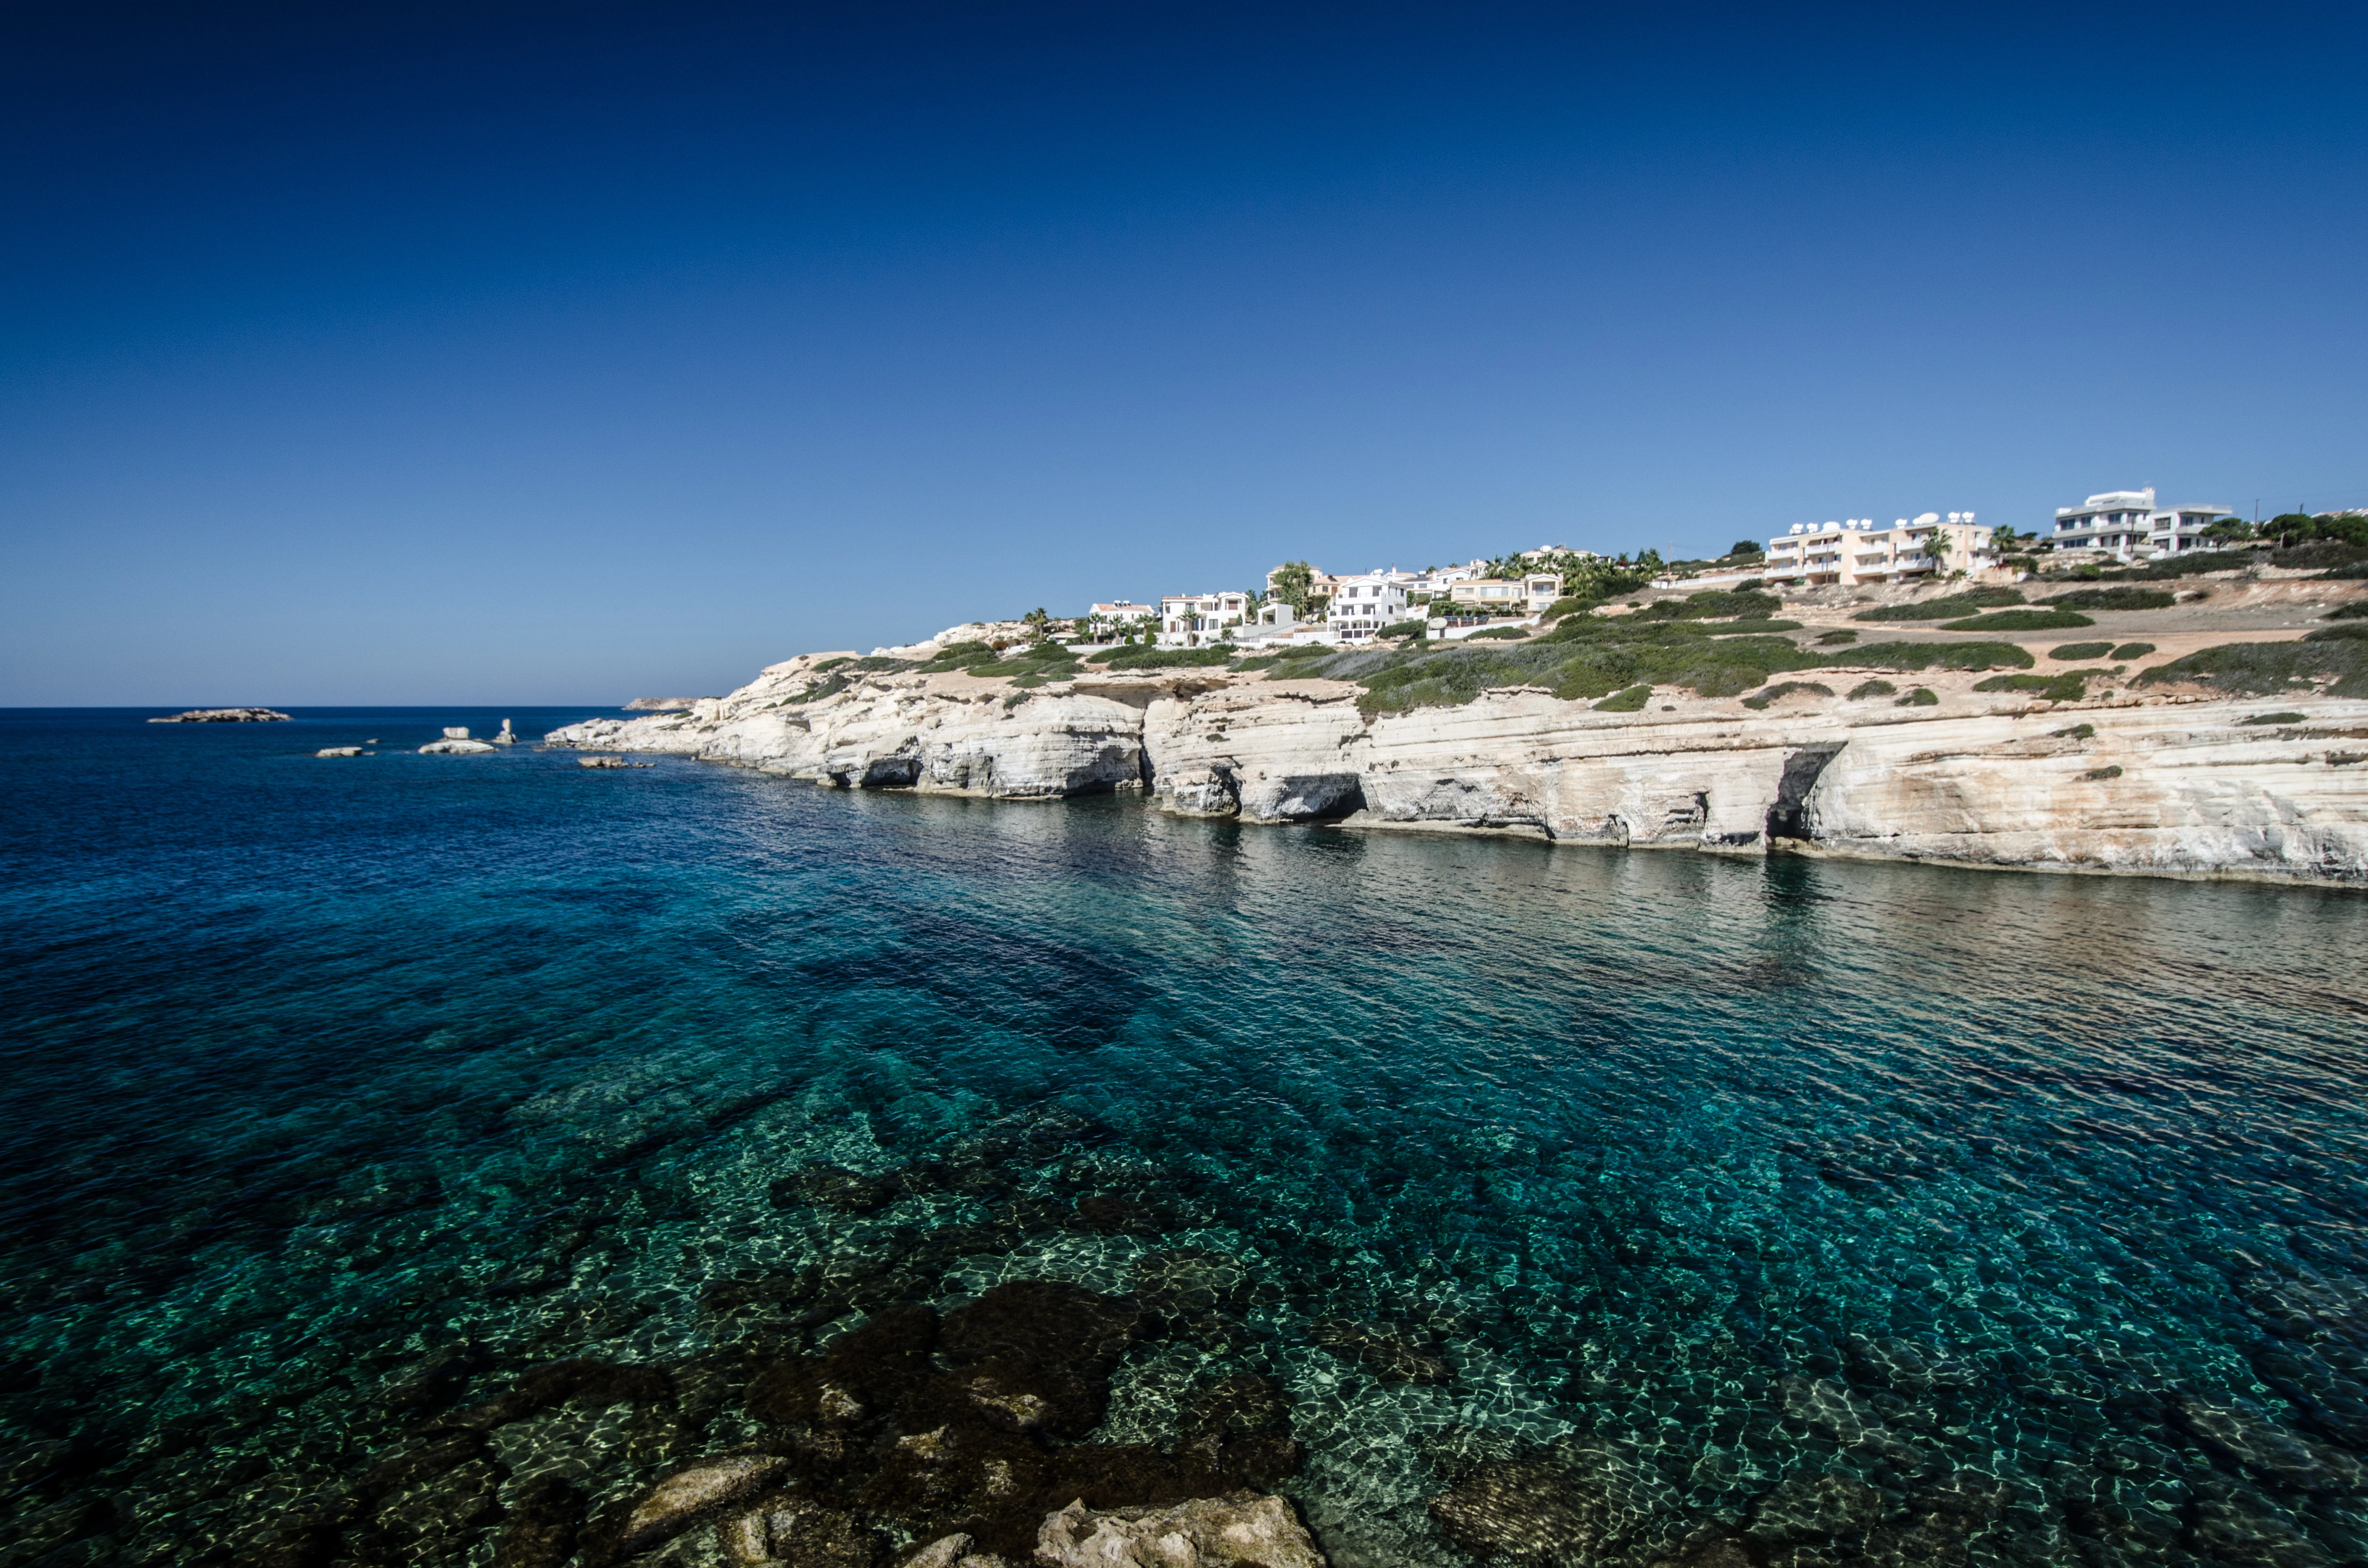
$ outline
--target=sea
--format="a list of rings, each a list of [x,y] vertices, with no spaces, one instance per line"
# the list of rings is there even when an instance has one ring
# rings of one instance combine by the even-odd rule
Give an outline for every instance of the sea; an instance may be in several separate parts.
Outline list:
[[[1,1449],[10,1499],[5,1564],[724,1562],[712,1521],[648,1544],[605,1527],[662,1476],[720,1454],[811,1454],[778,1368],[853,1367],[893,1322],[936,1389],[1001,1303],[1104,1335],[1010,1375],[1058,1377],[1076,1419],[976,1429],[1051,1476],[1157,1472],[1210,1425],[1209,1389],[1255,1392],[1258,1489],[1286,1496],[1333,1564],[2358,1564],[2368,1560],[2368,903],[2357,892],[1708,855],[1172,818],[1125,794],[1045,804],[842,790],[674,757],[598,771],[534,740],[595,710],[297,709],[290,723],[158,725],[134,710],[0,712]],[[814,1495],[853,1497],[862,1466],[966,1437],[897,1431],[873,1411]],[[883,1505],[819,1562],[890,1563],[930,1528],[927,1507]],[[417,756],[450,723],[488,733],[508,717],[529,743],[495,756]],[[557,1496],[569,1521],[535,1537],[519,1521]]]

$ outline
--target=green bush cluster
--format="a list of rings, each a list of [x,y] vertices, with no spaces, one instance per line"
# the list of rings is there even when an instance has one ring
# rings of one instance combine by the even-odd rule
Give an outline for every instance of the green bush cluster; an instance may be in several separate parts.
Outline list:
[[[1818,646],[1832,646],[1844,645],[1855,642],[1861,634],[1855,631],[1844,629],[1825,631],[1814,639]]]
[[[2083,740],[2093,738],[2096,733],[2095,724],[2084,722],[2051,733],[2051,738]]]
[[[2364,599],[2339,608],[2323,619],[2331,621],[2368,619],[2368,599]]]
[[[2156,651],[2156,645],[2144,642],[2133,642],[2121,644],[2112,648],[2109,656],[2117,661],[2127,662],[2141,658]]]
[[[2292,724],[2305,722],[2305,714],[2291,711],[2282,711],[2251,716],[2240,722],[2244,725],[2254,726]]]
[[[2069,643],[2058,646],[2050,651],[2049,658],[2061,661],[2081,661],[2105,657],[2112,652],[2112,644],[2109,642],[2100,641]]]
[[[2227,644],[2202,650],[2140,673],[2135,684],[2155,685],[2192,682],[2236,696],[2261,696],[2324,683],[2332,696],[2368,697],[2368,636],[2328,636],[2328,632],[2351,628],[2328,628],[2311,633],[2300,642]]]
[[[1526,640],[1530,634],[1527,629],[1520,626],[1505,626],[1483,628],[1471,631],[1463,641],[1483,640],[1511,641]]]
[[[1851,618],[1861,622],[1935,620],[1957,618],[1987,608],[2024,604],[2024,596],[2014,588],[1985,587],[1920,603],[1888,606],[1858,613]]]
[[[1653,689],[1648,683],[1629,687],[1593,704],[1594,710],[1619,712],[1641,711],[1648,704]]]
[[[2069,671],[2048,675],[2009,674],[1992,676],[1976,683],[1973,689],[1978,692],[2028,691],[2052,701],[2078,701],[2086,697],[2086,681],[2091,677],[2110,677],[2110,672],[2091,669]]]
[[[1743,699],[1743,706],[1757,710],[1763,710],[1775,702],[1788,696],[1804,693],[1827,698],[1835,696],[1831,688],[1821,683],[1802,681],[1785,681],[1769,687],[1758,693]]]
[[[1781,600],[1770,594],[1741,590],[1705,590],[1690,595],[1682,599],[1658,599],[1646,606],[1629,619],[1645,621],[1748,619],[1771,619],[1781,608]]]
[[[2064,609],[2090,609],[2114,611],[2132,611],[2171,608],[2177,601],[2172,592],[2123,585],[2076,590],[2042,599],[2040,604]]]
[[[1709,636],[1770,635],[1802,630],[1802,623],[1787,619],[1740,619],[1706,623],[1702,628],[1704,634]]]
[[[2086,780],[2098,781],[2122,777],[2124,770],[2118,765],[2109,765],[2105,767],[2086,771],[2083,776]]]
[[[1860,700],[1896,695],[1897,688],[1893,683],[1878,678],[1870,678],[1851,689],[1848,696],[1850,700]]]
[[[1928,687],[1918,687],[1896,701],[1895,706],[1939,706],[1940,699],[1937,694]]]
[[[1096,657],[1094,661],[1110,671],[1224,666],[1232,661],[1233,652],[1222,647],[1197,648],[1124,648]]]
[[[1985,632],[2043,631],[2090,626],[2095,623],[2091,618],[2072,611],[2050,608],[2020,608],[1998,611],[1944,623],[1941,631]]]
[[[1847,657],[1835,657],[1821,662],[1904,671],[1921,671],[1933,668],[1965,671],[1983,671],[1996,668],[2028,669],[2036,663],[2029,653],[2016,644],[1999,642],[1956,643],[1896,642],[1873,644],[1852,650]]]

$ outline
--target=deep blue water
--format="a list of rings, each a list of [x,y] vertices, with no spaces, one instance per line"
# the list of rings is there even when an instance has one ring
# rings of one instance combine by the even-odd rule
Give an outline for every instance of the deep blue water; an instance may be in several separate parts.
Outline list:
[[[1494,1544],[1507,1562],[1838,1562],[2357,1563],[2368,1560],[2367,902],[2351,893],[1585,849],[1172,820],[1122,797],[1042,806],[842,791],[685,762],[591,772],[563,752],[431,758],[393,751],[502,712],[378,710],[267,725],[149,726],[127,712],[0,714],[0,1027],[9,1130],[0,1183],[8,1562],[490,1562],[527,1478],[567,1473],[597,1513],[689,1456],[781,1439],[743,1403],[748,1374],[902,1302],[951,1309],[1006,1280],[1061,1280],[1170,1309],[1118,1362],[1093,1443],[1174,1444],[1193,1390],[1236,1370],[1274,1379],[1304,1460],[1283,1490],[1339,1564],[1460,1563]],[[429,1499],[445,1523],[406,1536],[396,1508],[297,1550],[287,1531],[438,1419],[571,1357],[666,1369],[673,1406],[582,1397],[501,1426]],[[586,712],[510,710],[529,737]],[[372,737],[381,756],[322,761],[313,749]],[[713,1560],[712,1531],[665,1548],[685,1563]]]

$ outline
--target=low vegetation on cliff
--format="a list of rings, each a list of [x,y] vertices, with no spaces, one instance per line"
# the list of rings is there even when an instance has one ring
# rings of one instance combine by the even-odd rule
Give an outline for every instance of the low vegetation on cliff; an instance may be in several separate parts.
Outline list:
[[[1705,592],[1622,616],[1568,615],[1541,635],[1512,646],[1424,645],[1388,651],[1360,651],[1275,665],[1271,678],[1314,674],[1362,685],[1360,710],[1372,715],[1466,703],[1486,690],[1517,687],[1541,687],[1565,700],[1588,700],[1609,711],[1628,710],[1637,690],[1656,687],[1684,688],[1708,698],[1738,697],[1766,686],[1772,676],[1834,666],[1907,671],[2026,669],[2034,662],[2027,652],[2010,642],[1889,642],[1831,651],[1805,650],[1781,633],[1797,627],[1767,618],[1776,600],[1759,594]],[[1785,690],[1822,689],[1795,684]]]
[[[2314,631],[2299,642],[2227,644],[2201,651],[2144,671],[2135,679],[2136,686],[2198,684],[2231,696],[2307,695],[2316,689],[2336,697],[2368,697],[2368,625],[2343,624]]]

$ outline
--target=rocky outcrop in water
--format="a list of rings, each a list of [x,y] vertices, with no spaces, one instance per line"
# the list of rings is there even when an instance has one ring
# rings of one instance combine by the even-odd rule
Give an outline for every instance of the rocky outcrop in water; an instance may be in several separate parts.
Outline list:
[[[233,708],[189,710],[174,715],[151,718],[147,722],[153,723],[189,723],[290,722],[290,715],[263,707],[236,707]]]
[[[750,686],[678,714],[587,722],[552,733],[550,744],[700,756],[844,788],[891,788],[1008,799],[1051,799],[1099,790],[1144,789],[1167,812],[1267,824],[1337,822],[1351,827],[1521,834],[1557,843],[1938,861],[1972,866],[2368,884],[2368,701],[2313,697],[2283,699],[2291,722],[2258,723],[2266,704],[2179,693],[2048,703],[2017,692],[1975,692],[1974,676],[1928,675],[1920,705],[1809,696],[1755,711],[1736,699],[1660,693],[1642,711],[1608,712],[1529,687],[1486,690],[1468,703],[1368,717],[1354,684],[1201,670],[1089,676],[1032,688],[961,673],[833,669],[803,657],[768,669]]]
[[[1039,1537],[1035,1560],[1048,1568],[1326,1568],[1326,1561],[1285,1500],[1245,1492],[1216,1498],[1196,1499],[1165,1508],[1133,1506],[1096,1513],[1078,1501],[1044,1519]]]

